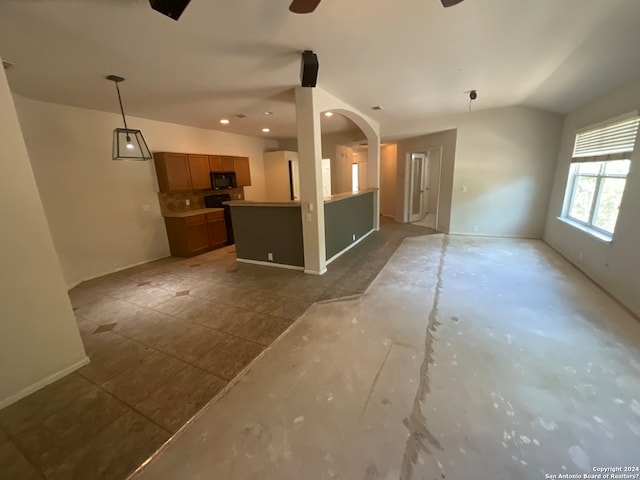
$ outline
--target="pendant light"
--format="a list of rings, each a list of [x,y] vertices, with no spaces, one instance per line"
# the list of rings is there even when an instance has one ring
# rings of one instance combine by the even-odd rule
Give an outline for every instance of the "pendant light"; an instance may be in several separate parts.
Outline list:
[[[152,156],[140,130],[128,129],[127,125],[118,84],[126,79],[115,75],[110,75],[105,78],[115,83],[121,112],[124,124],[124,128],[116,128],[113,133],[113,145],[112,156],[113,160],[128,160],[141,161],[150,160]]]

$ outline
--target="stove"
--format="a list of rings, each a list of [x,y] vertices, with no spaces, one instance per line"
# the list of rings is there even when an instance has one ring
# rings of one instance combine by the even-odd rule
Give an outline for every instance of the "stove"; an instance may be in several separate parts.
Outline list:
[[[231,194],[213,194],[215,195],[204,196],[205,204],[206,208],[224,208],[224,215],[227,234],[227,245],[231,245],[234,244],[234,239],[232,223],[230,209],[230,205],[224,205],[224,202],[227,202],[231,200]]]

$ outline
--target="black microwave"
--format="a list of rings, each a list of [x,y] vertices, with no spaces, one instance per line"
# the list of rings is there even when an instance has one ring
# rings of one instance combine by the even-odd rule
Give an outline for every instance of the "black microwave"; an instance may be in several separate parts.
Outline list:
[[[223,189],[230,189],[237,188],[236,176],[235,172],[210,172],[212,189],[218,190]]]

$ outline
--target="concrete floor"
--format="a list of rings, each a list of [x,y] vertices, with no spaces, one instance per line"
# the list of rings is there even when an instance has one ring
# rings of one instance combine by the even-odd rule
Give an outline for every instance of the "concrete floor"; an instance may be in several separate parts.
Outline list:
[[[134,475],[135,480],[190,479],[470,479],[541,479],[545,474],[588,473],[595,467],[639,466],[640,462],[640,323],[599,288],[540,241],[437,236],[407,238],[363,297],[314,305],[291,328]]]

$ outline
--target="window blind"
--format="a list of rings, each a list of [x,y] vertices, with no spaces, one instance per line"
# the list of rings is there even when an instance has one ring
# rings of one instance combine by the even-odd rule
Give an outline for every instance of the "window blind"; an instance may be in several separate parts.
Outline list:
[[[630,157],[630,153],[634,151],[638,129],[640,122],[640,117],[636,117],[597,128],[578,133],[576,136],[573,154],[573,162],[601,161],[627,159]]]

